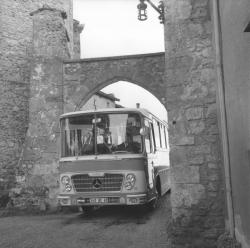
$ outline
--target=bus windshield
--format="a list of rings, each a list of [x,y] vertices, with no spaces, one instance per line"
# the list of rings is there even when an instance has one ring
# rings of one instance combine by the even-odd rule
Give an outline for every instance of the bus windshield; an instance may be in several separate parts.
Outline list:
[[[140,135],[141,121],[140,115],[135,113],[118,113],[112,114],[104,113],[96,114],[84,114],[76,116],[68,117],[61,119],[61,125],[62,151],[61,153],[62,157],[80,156],[104,154],[125,153],[142,153],[142,136]]]

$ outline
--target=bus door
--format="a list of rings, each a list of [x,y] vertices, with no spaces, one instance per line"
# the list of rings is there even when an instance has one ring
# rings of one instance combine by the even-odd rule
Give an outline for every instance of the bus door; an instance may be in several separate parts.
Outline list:
[[[152,189],[153,189],[154,185],[154,168],[156,161],[156,152],[154,134],[153,125],[150,121],[146,120],[145,121],[145,125],[147,129],[148,130],[146,135],[145,136],[145,145],[147,156],[147,161],[148,167],[147,165],[148,180],[149,188]]]

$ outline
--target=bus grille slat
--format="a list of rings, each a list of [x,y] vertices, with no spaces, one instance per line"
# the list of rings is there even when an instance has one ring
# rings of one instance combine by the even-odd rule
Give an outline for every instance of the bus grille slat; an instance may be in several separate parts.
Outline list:
[[[124,176],[121,174],[110,174],[106,173],[104,176],[100,177],[92,177],[87,174],[73,175],[71,178],[75,189],[77,193],[84,192],[93,192],[114,191],[121,191],[121,189],[123,181]]]

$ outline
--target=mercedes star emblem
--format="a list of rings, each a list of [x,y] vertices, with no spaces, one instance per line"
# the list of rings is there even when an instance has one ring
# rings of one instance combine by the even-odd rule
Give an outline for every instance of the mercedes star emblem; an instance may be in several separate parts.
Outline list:
[[[102,183],[101,183],[100,179],[95,179],[94,178],[93,183],[94,188],[99,189],[100,188]]]

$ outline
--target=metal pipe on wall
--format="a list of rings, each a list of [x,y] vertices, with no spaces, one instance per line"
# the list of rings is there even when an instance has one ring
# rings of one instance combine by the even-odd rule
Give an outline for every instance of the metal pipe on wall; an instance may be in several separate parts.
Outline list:
[[[225,96],[224,84],[223,67],[222,57],[221,30],[220,15],[219,4],[219,0],[213,0],[213,13],[214,35],[215,46],[216,60],[217,86],[218,98],[217,96],[219,106],[220,114],[221,129],[222,145],[223,153],[224,171],[225,175],[226,193],[227,208],[229,221],[229,230],[231,237],[235,238],[235,230],[234,215],[233,206],[232,193],[231,178],[230,161],[229,148],[228,133],[226,113]]]

